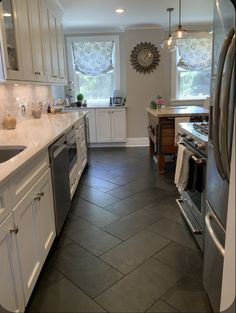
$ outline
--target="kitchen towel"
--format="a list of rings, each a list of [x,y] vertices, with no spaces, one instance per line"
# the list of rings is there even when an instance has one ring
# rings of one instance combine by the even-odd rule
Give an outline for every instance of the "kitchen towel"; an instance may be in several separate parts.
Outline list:
[[[180,126],[179,123],[189,123],[190,121],[190,117],[179,117],[175,118],[175,145],[177,145],[179,140],[178,135],[180,130]]]
[[[178,149],[178,154],[176,166],[175,181],[176,186],[180,192],[186,189],[188,185],[189,175],[189,160],[193,153],[184,146],[185,145],[179,144]]]

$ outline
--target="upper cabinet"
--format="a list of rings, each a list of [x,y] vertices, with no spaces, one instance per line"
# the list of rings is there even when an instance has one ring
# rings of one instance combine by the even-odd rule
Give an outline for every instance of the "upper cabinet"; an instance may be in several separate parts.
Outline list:
[[[66,84],[66,67],[64,41],[62,22],[62,13],[56,4],[54,0],[23,0],[19,1],[13,0],[2,0],[1,7],[1,35],[3,63],[3,72],[6,80],[26,81],[56,84]]]
[[[48,78],[49,82],[61,83],[66,83],[66,64],[65,53],[64,40],[62,20],[62,16],[60,17],[59,13],[53,5],[49,6],[46,0],[42,3],[43,17],[43,31],[45,39],[46,59],[47,66],[48,72]]]
[[[0,17],[1,25],[1,44],[4,68],[5,79],[10,79],[21,80],[23,76],[22,58],[21,51],[19,31],[18,11],[17,4],[17,0],[2,0],[1,3]]]

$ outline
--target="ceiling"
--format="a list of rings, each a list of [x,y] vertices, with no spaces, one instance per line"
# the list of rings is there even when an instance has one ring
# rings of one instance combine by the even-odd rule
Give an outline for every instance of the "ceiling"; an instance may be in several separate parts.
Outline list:
[[[64,28],[72,30],[78,28],[82,30],[87,29],[118,29],[123,30],[126,28],[138,28],[153,27],[168,28],[168,14],[166,9],[172,7],[174,8],[173,17],[173,26],[178,25],[178,0],[56,0],[60,4],[64,11]],[[211,24],[213,16],[213,6],[214,0],[182,0],[182,24],[194,27],[195,28]],[[119,8],[123,8],[125,11],[123,14],[119,15],[114,11]]]

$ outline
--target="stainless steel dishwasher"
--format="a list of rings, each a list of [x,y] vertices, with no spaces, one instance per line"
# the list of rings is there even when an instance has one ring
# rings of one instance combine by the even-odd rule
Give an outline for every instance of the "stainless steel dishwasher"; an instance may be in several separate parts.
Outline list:
[[[67,139],[66,135],[64,135],[49,147],[49,151],[51,167],[53,188],[54,205],[56,228],[57,235],[59,235],[69,211],[71,202],[70,196],[69,165],[69,156],[67,144]]]

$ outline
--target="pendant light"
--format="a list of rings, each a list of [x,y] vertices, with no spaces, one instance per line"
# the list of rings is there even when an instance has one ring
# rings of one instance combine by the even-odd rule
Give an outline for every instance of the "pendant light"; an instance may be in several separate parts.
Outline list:
[[[179,0],[179,24],[176,30],[175,35],[176,39],[180,39],[185,38],[188,36],[187,31],[188,30],[183,29],[182,25],[181,24],[181,9],[182,11],[181,4],[181,0]]]
[[[172,52],[175,51],[176,47],[175,40],[171,34],[171,14],[174,9],[173,8],[169,8],[168,7],[167,12],[169,12],[169,32],[168,36],[161,45],[161,46],[164,50],[168,52]]]

